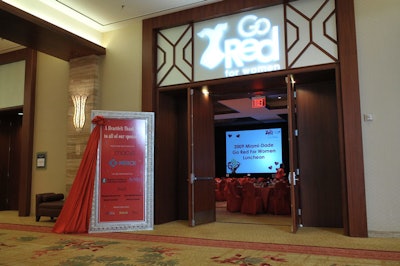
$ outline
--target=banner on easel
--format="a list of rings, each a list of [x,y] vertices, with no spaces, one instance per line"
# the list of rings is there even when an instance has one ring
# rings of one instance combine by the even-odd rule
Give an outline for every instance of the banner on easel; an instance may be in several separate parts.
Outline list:
[[[153,229],[153,169],[154,123],[154,113],[144,112],[127,112],[101,111],[93,110],[92,117],[101,116],[105,118],[105,123],[101,130],[98,149],[98,157],[95,180],[91,219],[89,232],[109,232],[126,231],[149,230]]]

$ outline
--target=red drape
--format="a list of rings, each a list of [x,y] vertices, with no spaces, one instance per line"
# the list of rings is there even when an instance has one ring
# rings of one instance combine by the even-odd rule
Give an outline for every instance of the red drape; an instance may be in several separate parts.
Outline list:
[[[104,117],[96,116],[91,122],[96,125],[90,136],[80,165],[68,196],[65,202],[62,210],[53,228],[53,232],[58,233],[84,233],[88,232],[91,214],[94,184],[96,170],[97,152],[100,135],[101,127],[105,122]]]

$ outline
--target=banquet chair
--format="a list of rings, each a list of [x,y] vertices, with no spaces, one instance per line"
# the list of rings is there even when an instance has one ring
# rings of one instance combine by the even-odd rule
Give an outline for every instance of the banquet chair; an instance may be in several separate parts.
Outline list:
[[[255,188],[253,183],[251,182],[247,182],[243,184],[242,195],[243,193],[243,199],[241,209],[241,213],[248,214],[253,214],[262,213],[263,211],[263,205],[261,196],[257,195],[256,194],[256,188]]]
[[[227,204],[227,210],[230,212],[240,212],[242,203],[242,198],[240,189],[238,187],[239,183],[236,181],[231,181],[226,184],[227,188],[226,192],[227,192],[226,196]]]
[[[290,214],[290,189],[287,184],[286,182],[277,182],[274,187],[271,193],[269,200],[269,204],[268,211],[276,215],[286,215]]]
[[[218,179],[220,180],[216,180],[215,197],[216,201],[226,201],[225,190],[226,183],[225,179]]]

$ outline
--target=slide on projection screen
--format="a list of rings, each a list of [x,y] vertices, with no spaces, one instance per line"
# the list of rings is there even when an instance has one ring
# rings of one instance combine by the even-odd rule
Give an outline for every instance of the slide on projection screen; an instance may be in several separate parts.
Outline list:
[[[275,173],[277,169],[282,162],[282,128],[270,128],[268,129],[242,130],[238,131],[226,131],[226,174],[241,174],[266,173]]]

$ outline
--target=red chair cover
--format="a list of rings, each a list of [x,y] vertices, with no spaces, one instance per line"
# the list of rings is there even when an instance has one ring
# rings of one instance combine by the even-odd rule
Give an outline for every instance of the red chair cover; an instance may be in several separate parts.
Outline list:
[[[223,179],[218,180],[220,181],[216,180],[216,182],[215,197],[216,201],[226,201],[225,192],[226,181]]]
[[[242,194],[243,192],[243,200],[241,208],[241,213],[248,214],[253,214],[262,213],[263,209],[263,205],[261,196],[256,195],[256,190],[253,183],[251,182],[247,182],[243,184]]]
[[[97,125],[93,130],[90,136],[80,165],[68,196],[65,201],[64,205],[58,218],[53,228],[53,232],[58,233],[84,233],[88,232],[91,214],[95,174],[96,170],[97,152],[101,126],[105,124],[104,118],[97,116],[91,122]]]
[[[270,187],[259,187],[261,188],[256,188],[256,194],[257,192],[260,196],[262,200],[263,210],[264,213],[266,213],[268,212],[269,200],[271,189]]]
[[[258,180],[255,182],[260,183],[266,182],[266,179],[264,177],[260,177],[256,179]]]
[[[274,187],[271,194],[269,201],[269,204],[268,211],[276,215],[286,215],[290,214],[290,189],[287,184],[286,182],[277,182]]]
[[[240,184],[236,181],[231,181],[226,184],[228,189],[227,190],[227,196],[226,194],[227,200],[227,210],[231,212],[238,212],[241,210],[242,198],[237,188],[237,186]]]

